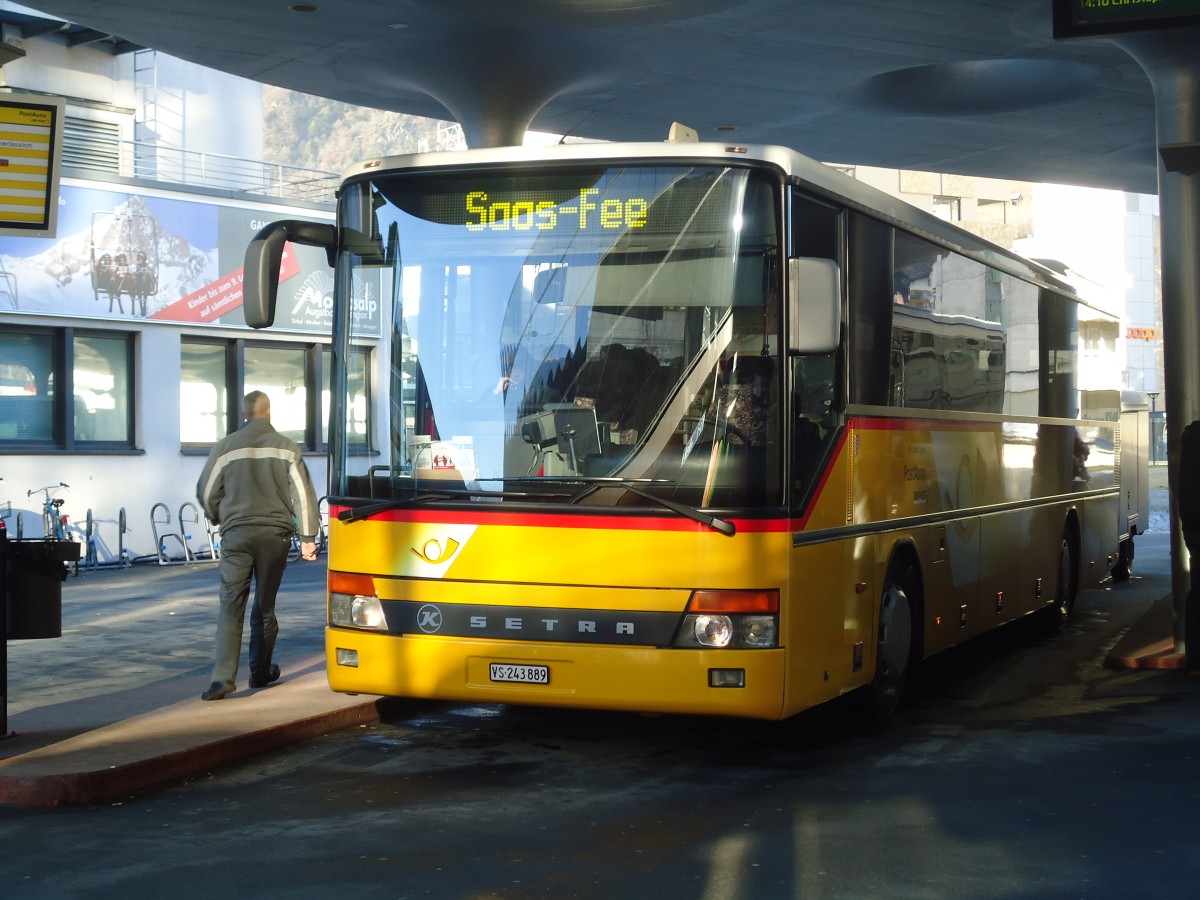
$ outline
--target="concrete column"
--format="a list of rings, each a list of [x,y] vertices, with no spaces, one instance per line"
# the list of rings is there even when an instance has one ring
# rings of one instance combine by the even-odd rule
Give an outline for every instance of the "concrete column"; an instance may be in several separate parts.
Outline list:
[[[1113,41],[1130,54],[1146,72],[1154,89],[1158,149],[1161,244],[1163,340],[1165,372],[1168,470],[1171,519],[1172,589],[1175,614],[1174,637],[1177,651],[1189,650],[1188,667],[1200,665],[1200,647],[1187,648],[1185,638],[1187,616],[1200,617],[1200,610],[1187,609],[1190,563],[1177,516],[1180,435],[1185,425],[1200,418],[1200,52],[1200,27],[1121,36]]]

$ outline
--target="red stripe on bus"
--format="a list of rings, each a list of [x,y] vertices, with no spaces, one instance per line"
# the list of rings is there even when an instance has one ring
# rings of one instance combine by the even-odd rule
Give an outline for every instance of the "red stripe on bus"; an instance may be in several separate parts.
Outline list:
[[[421,510],[404,509],[384,512],[369,517],[370,521],[464,525],[496,525],[520,527],[568,528],[671,532],[705,532],[710,530],[707,526],[685,518],[652,516],[615,516],[607,514],[583,513],[576,515],[567,515],[559,513],[523,513],[477,510],[462,512],[454,510]],[[786,517],[761,519],[729,518],[739,532],[762,533],[796,531],[797,520]],[[349,507],[332,507],[330,511],[331,518]]]
[[[826,466],[819,476],[816,489],[811,495],[807,506],[802,512],[798,521],[794,521],[792,531],[805,531],[809,521],[818,501],[822,497],[834,469],[844,450],[848,434],[850,433],[851,425],[841,430],[833,451],[829,456]]]

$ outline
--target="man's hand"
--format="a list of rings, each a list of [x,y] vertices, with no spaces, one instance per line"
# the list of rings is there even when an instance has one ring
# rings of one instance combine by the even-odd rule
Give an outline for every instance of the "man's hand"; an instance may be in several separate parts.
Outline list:
[[[307,561],[314,561],[317,557],[317,546],[315,542],[300,541],[300,549],[302,558]]]

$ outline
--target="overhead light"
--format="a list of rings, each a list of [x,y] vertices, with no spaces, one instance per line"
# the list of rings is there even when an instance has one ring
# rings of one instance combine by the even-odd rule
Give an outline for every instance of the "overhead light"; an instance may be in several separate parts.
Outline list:
[[[408,27],[408,22],[396,22],[388,25],[389,28],[397,30],[402,30]]]

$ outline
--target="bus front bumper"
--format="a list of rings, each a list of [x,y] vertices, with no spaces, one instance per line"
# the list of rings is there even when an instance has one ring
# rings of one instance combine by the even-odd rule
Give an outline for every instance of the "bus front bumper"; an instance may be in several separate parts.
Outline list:
[[[785,652],[781,649],[739,650],[700,650],[536,642],[469,640],[431,636],[401,636],[327,626],[326,657],[330,688],[337,692],[476,702],[622,710],[642,712],[722,715],[778,720],[783,714]],[[499,677],[527,677],[532,672],[546,683],[523,683],[495,680]]]

